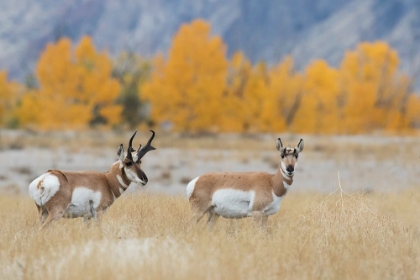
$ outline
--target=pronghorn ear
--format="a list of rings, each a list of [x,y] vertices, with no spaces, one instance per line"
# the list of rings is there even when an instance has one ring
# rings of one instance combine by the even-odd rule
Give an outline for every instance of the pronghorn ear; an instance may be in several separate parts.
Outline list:
[[[300,139],[300,141],[297,146],[298,152],[301,152],[303,150],[304,146],[304,144],[303,139]]]
[[[281,152],[281,151],[283,147],[283,145],[280,138],[279,137],[276,144],[277,150]]]
[[[124,167],[123,166],[124,154],[123,144],[120,144],[120,145],[117,151],[117,156],[118,154],[120,164],[120,168]]]

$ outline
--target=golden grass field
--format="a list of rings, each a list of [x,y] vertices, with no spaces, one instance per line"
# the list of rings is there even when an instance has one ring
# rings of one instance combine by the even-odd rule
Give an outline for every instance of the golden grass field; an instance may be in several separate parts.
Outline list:
[[[126,143],[131,133],[37,133],[12,131],[0,134],[0,279],[420,279],[420,182],[420,148],[416,137],[376,137],[304,136],[305,145],[291,192],[287,194],[278,213],[270,217],[266,229],[257,228],[251,219],[233,220],[219,219],[212,232],[207,231],[204,219],[197,225],[192,223],[188,201],[184,195],[186,181],[206,170],[229,169],[256,169],[274,173],[279,160],[274,146],[277,135],[248,136],[236,135],[197,137],[173,136],[161,133],[157,134],[155,146],[159,149],[147,156],[144,168],[149,176],[149,184],[144,188],[129,187],[133,191],[125,194],[113,204],[100,223],[88,227],[79,219],[62,219],[40,232],[36,207],[27,194],[27,184],[47,168],[91,168],[104,172],[116,158],[115,151],[120,142]],[[299,135],[281,135],[286,143],[297,143]],[[150,134],[142,132],[135,143],[144,143]],[[313,183],[320,183],[321,190],[309,188]],[[175,186],[181,195],[168,195]],[[360,188],[347,188],[361,182]]]
[[[38,230],[36,207],[29,198],[18,196],[0,196],[0,212],[2,224],[0,234],[0,279],[420,279],[420,190],[407,190],[399,194],[361,193],[346,194],[339,189],[333,194],[293,193],[287,195],[279,212],[270,218],[266,229],[257,228],[251,219],[233,220],[220,219],[211,233],[202,221],[197,225],[189,223],[191,217],[187,199],[183,197],[146,193],[125,195],[114,204],[99,224],[94,224],[89,228],[79,219],[68,220],[62,219],[43,232]]]

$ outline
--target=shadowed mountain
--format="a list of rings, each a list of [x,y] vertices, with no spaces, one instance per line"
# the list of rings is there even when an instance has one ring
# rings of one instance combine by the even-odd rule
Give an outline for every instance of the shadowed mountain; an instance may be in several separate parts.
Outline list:
[[[76,42],[84,35],[92,36],[98,49],[107,49],[112,56],[124,50],[136,52],[147,57],[168,50],[173,36],[181,25],[196,18],[202,18],[212,23],[213,34],[220,34],[228,46],[228,56],[237,50],[241,50],[254,62],[263,60],[271,64],[276,63],[286,55],[292,54],[299,70],[313,59],[320,58],[326,59],[330,64],[337,66],[341,60],[345,51],[353,48],[361,41],[385,40],[398,51],[402,64],[402,69],[414,76],[418,76],[420,69],[420,49],[415,46],[420,45],[420,0],[323,0],[319,1],[305,0],[266,1],[252,0],[240,0],[224,1],[202,0],[191,1],[183,0],[136,0],[116,1],[78,0],[74,1],[52,0],[33,1],[23,0],[5,0],[0,3],[2,14],[0,18],[0,69],[7,69],[12,78],[21,79],[32,72],[40,53],[48,42],[52,42],[61,37],[69,37]]]

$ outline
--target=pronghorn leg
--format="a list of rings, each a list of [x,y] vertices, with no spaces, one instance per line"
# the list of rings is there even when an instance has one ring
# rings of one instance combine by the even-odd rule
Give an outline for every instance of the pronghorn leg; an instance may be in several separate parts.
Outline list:
[[[198,223],[206,213],[210,212],[211,208],[215,207],[211,205],[208,207],[203,211],[201,209],[193,208],[193,216],[192,220],[195,220],[196,223]]]
[[[91,200],[89,200],[89,214],[82,218],[83,222],[86,223],[88,228],[90,228],[92,223],[91,222],[92,218],[95,222],[98,221],[98,217],[96,209],[94,208],[93,201]]]
[[[56,208],[52,209],[50,209],[48,216],[42,225],[41,224],[40,230],[41,230],[45,228],[53,221],[57,220],[61,218],[65,212],[63,208],[58,209]]]
[[[69,204],[68,202],[65,202],[65,200],[60,198],[56,199],[55,200],[54,198],[49,200],[45,206],[43,206],[48,213],[48,215],[45,220],[42,224],[40,228],[40,229],[44,229],[45,228],[53,221],[60,219],[64,214],[66,209],[68,208]]]
[[[48,216],[48,212],[46,208],[44,207],[46,206],[42,206],[41,209],[42,213],[41,214],[41,224],[43,224],[47,218]]]
[[[97,212],[95,208],[94,207],[93,202],[94,204],[93,200],[89,200],[89,205],[92,218],[96,221],[97,219]]]
[[[207,222],[208,224],[211,220],[214,214],[212,213],[214,212],[209,211],[207,212],[208,216]]]
[[[82,220],[87,226],[87,228],[90,228],[92,225],[93,223],[93,226],[101,226],[101,224],[102,218],[106,211],[105,210],[101,211],[97,211],[96,209],[92,208],[91,209],[91,216],[87,217],[83,217]]]
[[[208,220],[207,222],[209,226],[209,229],[211,232],[215,224],[220,216],[220,215],[217,214],[209,211],[208,214],[209,215]]]
[[[207,212],[196,212],[193,214],[192,221],[195,221],[195,223],[198,223],[202,218],[205,214]]]
[[[48,212],[45,207],[41,206],[40,207],[37,203],[36,205],[38,212],[38,213],[39,218],[41,226],[43,222],[44,222],[48,215]]]
[[[87,228],[89,229],[91,227],[92,221],[91,223],[91,218],[87,217],[82,217],[82,220],[85,225],[86,223]]]
[[[254,211],[253,213],[252,211],[252,216],[255,223],[259,225],[260,227],[265,228],[265,227],[268,217],[267,215],[264,215],[264,213],[260,211]]]
[[[261,223],[262,228],[266,228],[268,217],[269,216],[265,215],[262,217],[262,225]]]

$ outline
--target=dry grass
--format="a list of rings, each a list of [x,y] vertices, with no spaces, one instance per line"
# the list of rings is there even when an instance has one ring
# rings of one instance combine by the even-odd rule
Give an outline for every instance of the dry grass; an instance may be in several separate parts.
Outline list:
[[[38,231],[35,207],[28,198],[16,196],[0,196],[0,217],[2,221],[0,237],[0,279],[420,279],[420,190],[412,190],[397,194],[368,193],[346,194],[339,191],[330,195],[311,193],[290,193],[285,199],[279,213],[270,217],[267,230],[256,229],[250,219],[236,220],[220,219],[212,233],[208,232],[203,223],[191,227],[189,206],[185,198],[149,193],[125,195],[114,204],[105,216],[101,224],[88,229],[79,219],[59,221],[45,231]]]
[[[173,188],[172,179],[186,183],[199,169],[192,168],[202,157],[213,169],[219,166],[230,168],[238,162],[248,163],[260,158],[274,169],[278,163],[278,156],[275,152],[273,140],[280,136],[285,144],[296,144],[301,136],[305,141],[305,150],[301,165],[304,171],[298,175],[308,177],[295,190],[301,190],[312,182],[339,170],[349,171],[342,184],[347,187],[356,176],[363,178],[377,174],[394,182],[393,167],[404,176],[414,178],[407,183],[396,184],[394,192],[344,193],[339,188],[335,194],[315,193],[291,193],[287,195],[278,214],[270,217],[266,231],[256,228],[250,219],[236,220],[220,219],[211,234],[202,223],[197,226],[189,224],[191,216],[187,200],[183,197],[146,193],[125,195],[114,204],[99,225],[89,228],[79,219],[61,220],[45,231],[38,231],[36,207],[27,196],[0,195],[0,279],[263,279],[420,279],[420,190],[413,174],[418,174],[420,147],[416,137],[356,136],[352,137],[292,135],[210,135],[203,137],[190,137],[158,132],[154,145],[163,151],[166,161],[150,161],[150,170],[157,170],[152,190],[158,180]],[[23,131],[0,131],[0,149],[7,156],[11,150],[50,149],[54,158],[61,155],[53,151],[87,151],[94,154],[106,153],[118,146],[122,139],[128,139],[132,132],[83,132],[39,133]],[[22,177],[33,172],[35,165],[18,165],[12,170],[8,165],[14,158],[5,157],[3,179],[7,179],[15,173]],[[9,193],[18,193],[20,187],[10,179],[11,183],[0,185],[0,189],[10,189]],[[141,129],[136,143],[145,143],[150,134]],[[318,174],[320,170],[315,167],[320,163],[327,172]],[[172,153],[171,148],[179,149],[182,153]],[[375,180],[375,185],[382,190],[382,186]],[[210,154],[201,150],[211,149]],[[37,163],[40,159],[34,158],[32,162]],[[401,191],[413,186],[418,188]],[[313,167],[317,172],[309,173]]]

